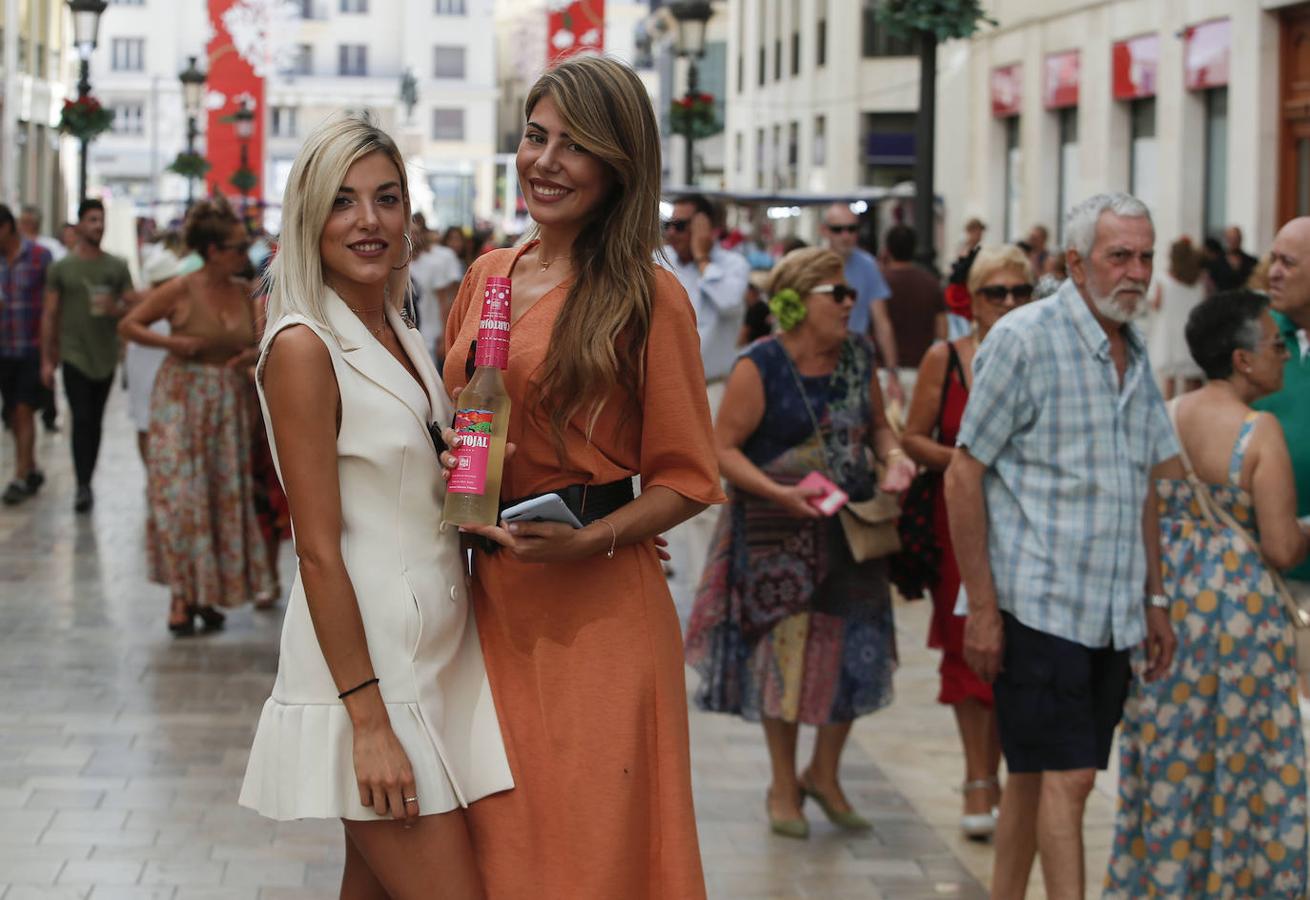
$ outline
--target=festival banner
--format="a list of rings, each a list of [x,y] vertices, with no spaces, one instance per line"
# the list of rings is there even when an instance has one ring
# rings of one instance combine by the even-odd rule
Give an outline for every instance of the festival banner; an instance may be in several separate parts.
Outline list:
[[[604,0],[549,0],[547,36],[547,66],[552,65],[562,59],[580,52],[604,52]]]

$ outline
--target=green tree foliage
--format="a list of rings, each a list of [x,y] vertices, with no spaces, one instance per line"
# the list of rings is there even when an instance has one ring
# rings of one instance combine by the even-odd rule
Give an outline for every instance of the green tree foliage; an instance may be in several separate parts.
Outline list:
[[[934,35],[938,41],[970,37],[984,24],[997,25],[996,21],[987,15],[980,0],[886,0],[879,4],[878,12],[880,21],[896,37],[906,39],[916,37],[924,31]]]

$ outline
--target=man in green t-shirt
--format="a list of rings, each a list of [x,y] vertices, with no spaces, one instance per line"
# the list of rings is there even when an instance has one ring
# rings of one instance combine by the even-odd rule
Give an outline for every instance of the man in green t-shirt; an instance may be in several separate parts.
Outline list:
[[[63,380],[72,420],[71,445],[78,486],[74,506],[78,513],[88,512],[94,503],[91,483],[101,439],[103,414],[119,356],[118,320],[135,298],[127,262],[103,251],[100,246],[104,231],[104,206],[98,199],[87,199],[79,205],[77,228],[79,241],[70,254],[49,269],[42,325],[42,379],[48,388],[53,385],[55,370],[62,363]]]

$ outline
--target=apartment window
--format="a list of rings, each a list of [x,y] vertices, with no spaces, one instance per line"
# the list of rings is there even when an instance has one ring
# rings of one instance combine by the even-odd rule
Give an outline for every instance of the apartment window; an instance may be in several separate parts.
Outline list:
[[[826,116],[820,115],[815,118],[813,149],[813,166],[818,167],[826,165]]]
[[[345,13],[368,13],[368,0],[340,0],[340,12]]]
[[[1078,107],[1068,107],[1058,110],[1058,134],[1059,138],[1056,239],[1057,245],[1063,245],[1063,227],[1065,215],[1077,200],[1079,172],[1078,153]]]
[[[879,19],[879,12],[886,0],[864,0],[862,14],[862,54],[865,58],[915,55],[916,49],[913,40],[893,36]]]
[[[435,7],[435,13],[439,15],[455,15],[462,16],[467,14],[467,0],[436,0]]]
[[[360,44],[344,44],[339,46],[339,55],[338,74],[344,76],[367,76],[367,46]]]
[[[765,130],[761,128],[756,129],[755,152],[755,164],[757,187],[764,188],[765,162],[766,145],[765,140]]]
[[[313,72],[313,47],[309,44],[297,44],[296,51],[291,66],[290,74],[301,75],[311,75]]]
[[[144,71],[144,38],[113,38],[111,46],[111,70],[116,71]]]
[[[434,63],[433,74],[434,78],[461,79],[465,78],[465,47],[444,45],[434,47]]]
[[[815,51],[816,57],[816,68],[824,68],[826,64],[827,34],[827,22],[826,18],[820,18],[817,23],[815,39],[816,43]]]
[[[799,31],[793,31],[791,39],[791,75],[797,77],[800,73],[801,37]]]
[[[782,77],[782,40],[779,38],[774,41],[774,81],[780,81]]]
[[[300,12],[302,19],[312,20],[324,18],[320,5],[320,0],[300,0]]]
[[[465,132],[465,111],[461,108],[435,108],[433,112],[433,122],[432,139],[436,141],[463,141]]]
[[[800,126],[795,120],[790,124],[788,132],[787,159],[787,170],[785,177],[789,187],[794,189],[797,185],[799,160]]]
[[[770,186],[776,188],[780,186],[780,180],[779,164],[782,158],[782,128],[779,124],[773,126],[771,149],[769,160],[770,180]]]
[[[289,106],[273,106],[271,109],[270,120],[271,136],[275,138],[295,138],[298,134],[298,108]]]
[[[757,82],[758,86],[764,86],[766,82],[767,58],[766,60],[767,53],[763,44],[761,44],[758,51],[758,75]]]
[[[743,132],[739,131],[734,134],[734,170],[739,173],[744,170],[744,136]]]
[[[736,69],[737,94],[741,94],[744,90],[744,54],[739,51],[737,58]]]
[[[1156,205],[1157,164],[1158,154],[1155,102],[1154,98],[1145,98],[1132,101],[1130,105],[1130,143],[1129,192],[1141,199],[1148,207],[1154,209]]]
[[[1020,219],[1022,168],[1022,153],[1020,143],[1020,117],[1014,116],[1004,120],[1006,152],[1005,161],[1005,192],[1006,200],[1004,222],[1004,234],[1007,239],[1013,239],[1019,226]]]
[[[1205,136],[1204,233],[1208,236],[1218,236],[1227,226],[1228,100],[1227,88],[1216,88],[1205,91]]]
[[[120,135],[144,135],[144,102],[121,102],[110,105],[114,115],[112,126],[112,133]]]

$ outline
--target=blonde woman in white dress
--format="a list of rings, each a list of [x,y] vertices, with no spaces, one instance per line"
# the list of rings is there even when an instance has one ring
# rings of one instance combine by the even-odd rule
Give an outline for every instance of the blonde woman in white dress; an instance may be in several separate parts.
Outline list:
[[[291,172],[283,207],[285,227],[271,274],[269,322],[258,369],[260,396],[276,465],[289,500],[299,571],[288,602],[276,684],[262,712],[239,802],[275,819],[340,818],[345,825],[346,859],[340,896],[349,900],[406,900],[438,896],[463,899],[483,896],[461,808],[513,786],[465,586],[457,531],[439,528],[444,486],[432,430],[452,417],[449,401],[418,333],[398,312],[408,281],[410,207],[403,161],[391,138],[364,121],[347,117],[324,125],[307,140]]]

